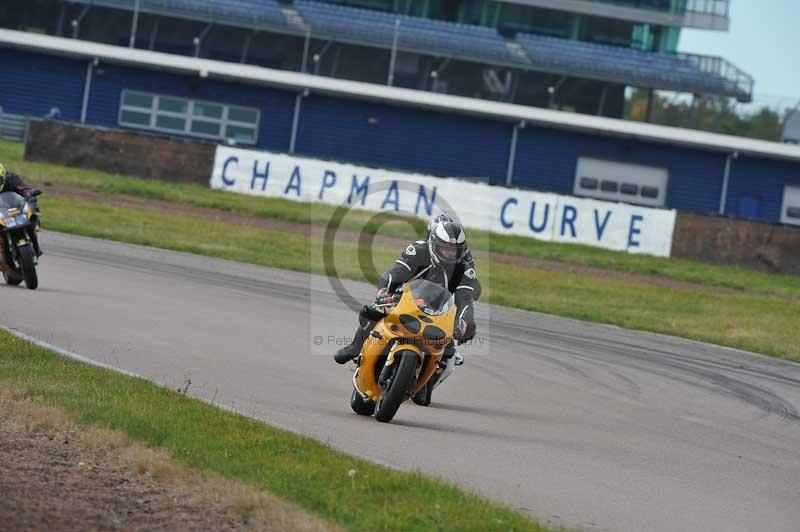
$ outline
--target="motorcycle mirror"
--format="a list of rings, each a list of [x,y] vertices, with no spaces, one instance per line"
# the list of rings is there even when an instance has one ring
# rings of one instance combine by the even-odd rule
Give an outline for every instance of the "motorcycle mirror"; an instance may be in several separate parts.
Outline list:
[[[33,189],[30,195],[33,197],[35,197],[39,196],[43,193],[42,190],[38,189]]]

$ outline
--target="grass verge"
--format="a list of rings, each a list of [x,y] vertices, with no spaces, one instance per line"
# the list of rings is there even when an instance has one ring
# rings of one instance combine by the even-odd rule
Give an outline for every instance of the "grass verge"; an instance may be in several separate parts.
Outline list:
[[[307,224],[327,224],[334,212],[333,207],[315,203],[312,209],[309,204],[274,198],[255,197],[213,190],[203,186],[168,183],[107,174],[103,172],[28,162],[23,159],[24,146],[20,143],[0,141],[0,159],[8,168],[19,172],[38,184],[49,182],[62,185],[86,188],[105,194],[122,194],[243,214]],[[549,243],[528,238],[500,235],[470,230],[470,245],[473,249],[624,272],[654,276],[748,292],[771,294],[800,299],[800,278],[780,275],[768,275],[736,267],[703,264],[684,260],[659,258],[613,251],[585,246]],[[349,215],[342,227],[373,232],[379,231],[378,225],[365,223],[374,213],[356,211]],[[391,224],[380,229],[383,234],[411,239],[416,237],[413,230],[406,224]]]
[[[711,342],[793,360],[800,361],[800,349],[794,328],[800,319],[800,302],[761,294],[684,290],[661,286],[633,284],[619,279],[600,279],[572,273],[533,269],[501,263],[479,264],[486,287],[482,301],[514,307]],[[158,247],[304,272],[324,274],[323,263],[310,251],[322,248],[322,242],[294,232],[289,239],[285,233],[235,225],[192,217],[142,211],[56,197],[42,198],[42,205],[48,228],[60,231]],[[336,251],[339,276],[364,281],[355,244],[338,243]],[[391,264],[398,254],[396,249],[375,247],[373,257],[376,265]]]
[[[18,390],[23,396],[64,411],[81,425],[121,431],[128,437],[168,451],[176,462],[200,472],[238,480],[281,497],[329,521],[353,530],[401,529],[406,530],[515,530],[546,531],[535,522],[518,513],[444,483],[419,474],[394,471],[341,453],[313,440],[273,428],[251,419],[228,413],[174,391],[156,386],[147,381],[73,362],[0,331],[0,388]]]
[[[163,529],[244,529],[260,532],[282,531],[335,532],[341,528],[279,497],[235,479],[225,478],[215,474],[202,474],[175,461],[169,452],[130,438],[124,432],[95,425],[78,426],[75,419],[58,406],[49,405],[26,396],[0,379],[0,412],[0,465],[5,466],[0,486],[8,491],[0,505],[0,517],[8,529],[30,530],[32,525],[47,529],[49,524],[61,522],[63,529],[69,529],[77,523],[85,530],[106,529],[111,521],[117,529],[149,529],[156,525]],[[143,491],[148,492],[147,511],[142,512],[137,500]],[[43,488],[55,485],[69,487],[65,492]],[[25,452],[15,454],[14,447]]]

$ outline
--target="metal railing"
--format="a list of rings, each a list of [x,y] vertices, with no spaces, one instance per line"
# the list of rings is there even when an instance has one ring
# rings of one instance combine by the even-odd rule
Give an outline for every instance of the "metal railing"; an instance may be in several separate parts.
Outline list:
[[[727,18],[729,16],[730,0],[682,0],[678,2],[672,2],[667,0],[590,0],[596,3],[605,4],[609,4],[636,9],[644,9],[648,10],[681,15],[689,13],[695,13]]]
[[[704,73],[720,78],[730,85],[738,94],[737,98],[741,101],[746,102],[752,101],[755,81],[753,77],[738,68],[723,58],[716,56],[711,56],[683,53],[679,53],[678,56],[686,60]]]
[[[729,17],[730,9],[730,0],[688,0],[685,12],[704,14],[727,18]]]
[[[24,141],[28,118],[22,115],[4,113],[2,107],[0,107],[0,138],[5,140],[20,141]]]

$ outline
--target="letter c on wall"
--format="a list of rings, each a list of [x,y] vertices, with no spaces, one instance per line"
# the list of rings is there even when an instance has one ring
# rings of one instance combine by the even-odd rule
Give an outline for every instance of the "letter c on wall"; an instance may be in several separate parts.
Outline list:
[[[229,164],[233,163],[238,164],[239,160],[237,156],[232,156],[225,160],[222,168],[221,177],[222,181],[225,185],[230,187],[235,185],[235,179],[227,179],[226,174]]]
[[[506,220],[505,216],[506,210],[509,205],[517,205],[519,201],[515,198],[511,197],[506,200],[503,205],[501,209],[500,216],[500,221],[503,227],[507,229],[513,228],[514,223]]]

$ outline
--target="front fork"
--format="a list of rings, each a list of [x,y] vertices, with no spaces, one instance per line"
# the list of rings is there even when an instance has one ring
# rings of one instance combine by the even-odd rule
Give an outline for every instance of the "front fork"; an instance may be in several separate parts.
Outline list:
[[[391,385],[391,380],[395,374],[397,366],[396,352],[403,350],[409,350],[413,351],[418,359],[417,368],[417,377],[419,377],[419,369],[424,362],[424,353],[417,351],[417,349],[408,349],[408,345],[398,343],[393,346],[388,354],[387,359],[378,377],[378,385],[385,390]],[[415,379],[409,383],[410,389],[406,391],[409,395],[412,393],[418,379]]]

